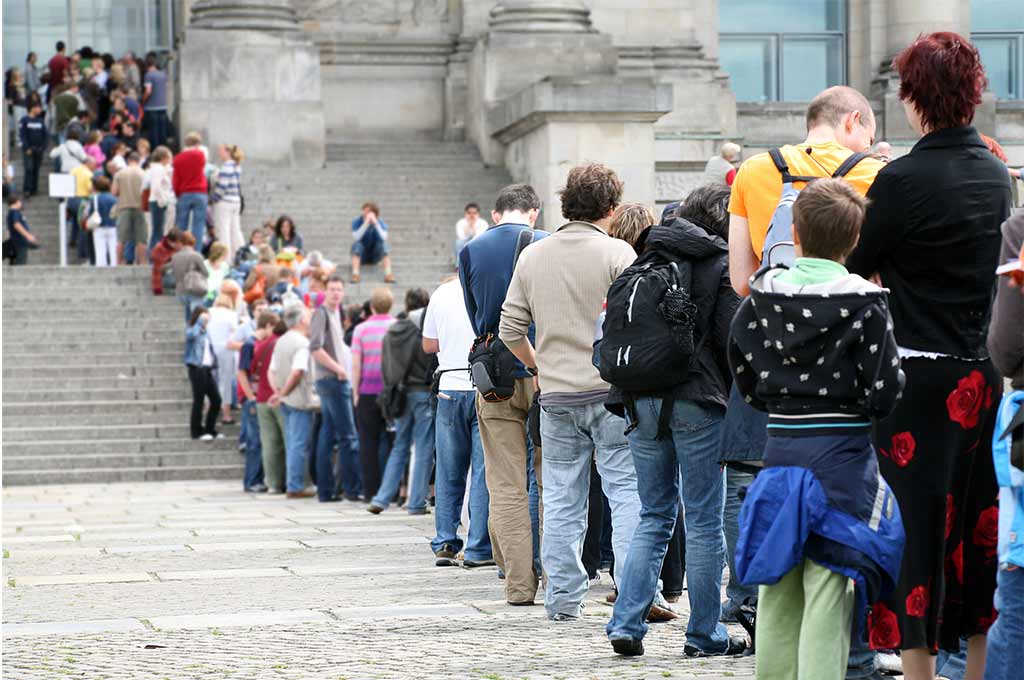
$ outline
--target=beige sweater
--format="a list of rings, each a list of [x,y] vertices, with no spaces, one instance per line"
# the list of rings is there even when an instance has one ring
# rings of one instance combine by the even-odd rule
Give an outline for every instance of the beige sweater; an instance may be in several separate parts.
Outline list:
[[[537,360],[541,391],[548,394],[594,392],[609,389],[592,362],[592,348],[595,335],[595,325],[610,285],[636,258],[634,251],[625,241],[611,238],[598,226],[582,222],[570,222],[558,229],[554,234],[531,245],[523,251],[512,278],[502,310],[498,337],[509,346],[514,347],[525,341],[530,324],[536,324]]]

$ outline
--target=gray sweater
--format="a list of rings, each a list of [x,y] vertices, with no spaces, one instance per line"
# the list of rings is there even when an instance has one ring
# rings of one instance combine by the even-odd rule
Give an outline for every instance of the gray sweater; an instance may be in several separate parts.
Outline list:
[[[1002,375],[1011,379],[1014,389],[1024,389],[1024,290],[1009,287],[1009,278],[1002,275],[999,279],[988,336],[987,344],[993,363]],[[1019,256],[1024,238],[1024,211],[1019,211],[1002,224],[1002,243],[999,262],[1004,263]]]
[[[177,295],[185,295],[184,286],[185,275],[191,271],[199,271],[205,279],[207,276],[207,270],[202,256],[191,247],[187,247],[181,249],[172,256],[171,261],[171,265],[175,283],[175,291]]]

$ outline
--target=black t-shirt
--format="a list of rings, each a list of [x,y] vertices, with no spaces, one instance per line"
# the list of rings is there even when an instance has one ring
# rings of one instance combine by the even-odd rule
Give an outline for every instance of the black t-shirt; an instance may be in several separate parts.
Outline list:
[[[19,249],[24,249],[28,247],[28,242],[24,237],[13,225],[20,223],[26,231],[30,231],[29,226],[22,214],[21,210],[17,209],[10,209],[7,218],[7,227],[9,235],[15,247]]]

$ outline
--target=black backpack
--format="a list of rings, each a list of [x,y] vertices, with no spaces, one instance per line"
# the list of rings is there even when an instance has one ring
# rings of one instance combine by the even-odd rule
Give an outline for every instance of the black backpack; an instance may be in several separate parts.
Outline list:
[[[633,410],[631,430],[636,423],[633,396],[643,394],[663,396],[668,404],[677,387],[686,381],[693,361],[703,348],[706,335],[697,340],[695,330],[698,311],[689,294],[692,278],[692,268],[688,262],[679,263],[656,251],[649,251],[621,273],[611,286],[607,294],[606,315],[602,329],[603,336],[598,350],[600,361],[599,369],[602,379],[624,392],[627,409]],[[667,434],[672,408],[662,408],[659,424],[659,438]]]
[[[408,379],[419,355],[423,355],[422,342],[422,325],[425,314],[421,314],[418,324],[408,317],[393,324],[384,336],[382,342],[381,370],[384,384],[384,389],[378,398],[378,404],[385,419],[394,420],[405,414],[407,406]],[[435,355],[430,355],[430,363],[436,368],[437,360]]]
[[[483,399],[488,402],[498,402],[510,400],[514,394],[516,369],[517,365],[516,358],[494,332],[486,332],[474,340],[468,359],[471,379]],[[533,229],[525,229],[519,232],[513,258],[513,272],[523,250],[534,241]]]

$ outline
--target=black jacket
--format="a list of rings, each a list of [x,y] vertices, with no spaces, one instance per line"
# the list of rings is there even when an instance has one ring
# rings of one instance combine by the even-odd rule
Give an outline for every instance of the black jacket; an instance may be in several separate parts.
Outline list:
[[[881,170],[867,194],[869,203],[858,246],[845,263],[850,271],[867,277],[879,272],[883,285],[891,291],[890,303],[897,341],[901,347],[971,359],[986,358],[986,333],[1001,240],[999,227],[1011,211],[1010,183],[1006,167],[989,150],[973,126],[935,131],[921,138],[908,155],[895,160]]]
[[[676,218],[665,224],[653,226],[645,234],[644,253],[654,250],[675,261],[690,263],[692,270],[690,296],[698,311],[694,332],[695,343],[707,334],[700,355],[694,359],[689,379],[676,390],[676,398],[726,406],[731,383],[727,354],[730,323],[740,302],[732,287],[728,272],[728,247],[723,239],[688,221]]]
[[[871,418],[884,417],[892,411],[901,395],[904,381],[884,291],[855,276],[821,286],[829,286],[829,291],[795,292],[772,280],[784,269],[777,267],[759,272],[751,281],[751,296],[744,301],[733,320],[729,349],[729,359],[739,391],[754,408],[774,414],[796,415],[830,413],[856,414]]]
[[[430,389],[438,362],[436,354],[426,354],[422,348],[422,326],[425,309],[420,309],[407,316],[402,317],[392,324],[388,331],[382,347],[382,371],[385,384],[390,385],[404,384],[409,392],[426,391]],[[397,354],[392,355],[393,348]]]

